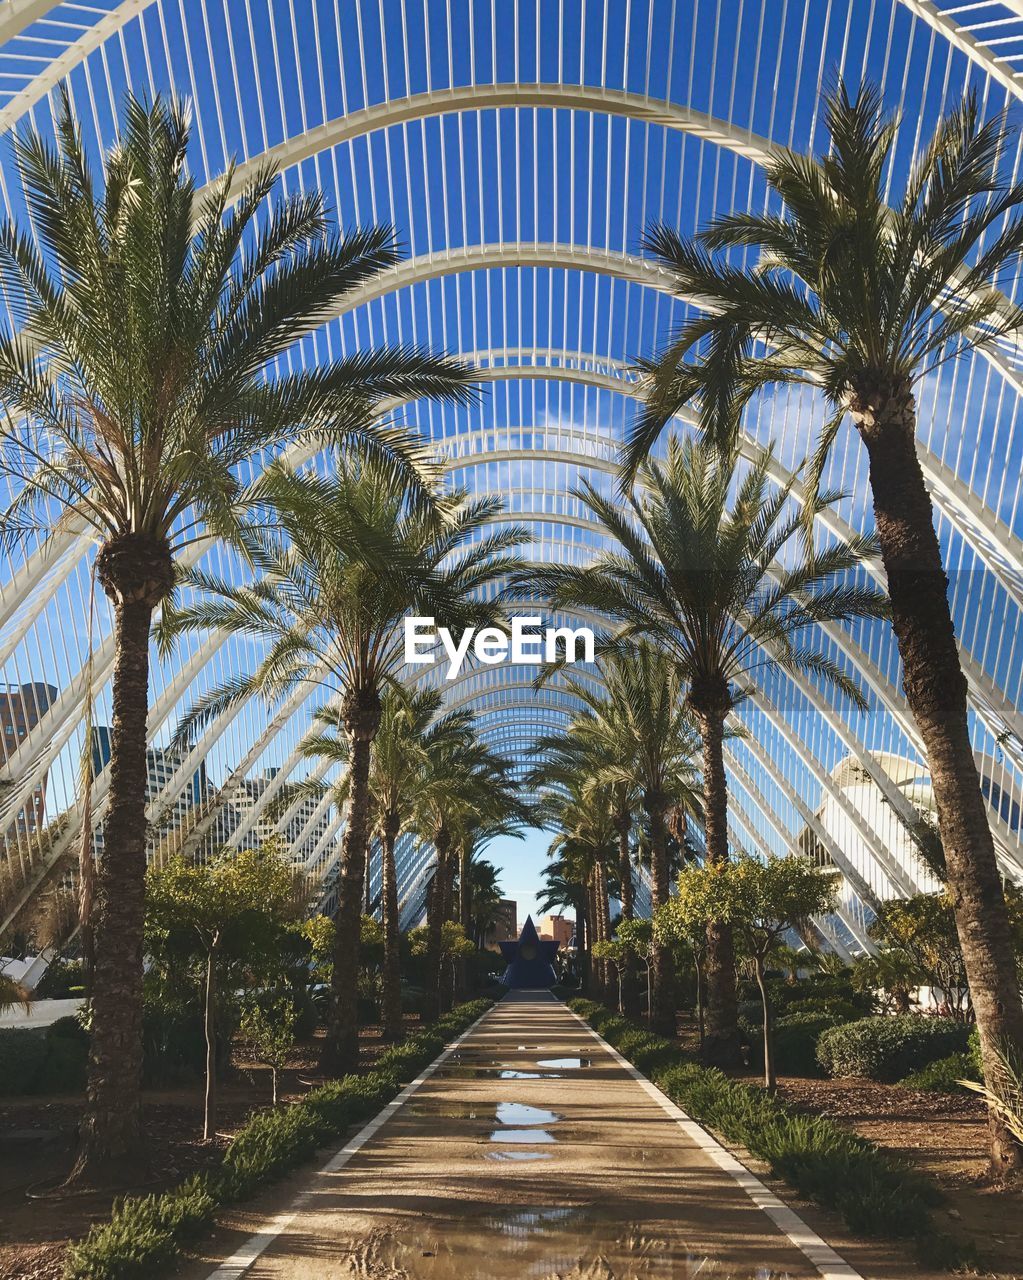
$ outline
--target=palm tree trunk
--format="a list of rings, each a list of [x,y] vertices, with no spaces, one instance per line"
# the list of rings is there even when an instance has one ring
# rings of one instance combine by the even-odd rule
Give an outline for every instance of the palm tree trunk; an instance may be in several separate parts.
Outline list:
[[[459,879],[458,920],[467,938],[471,938],[471,912],[470,859],[468,847],[463,845],[459,853]],[[459,962],[459,991],[462,998],[467,997],[469,986],[468,958],[462,958]]]
[[[433,880],[433,891],[428,900],[427,940],[425,984],[430,1015],[435,1017],[439,1012],[441,999],[442,931],[445,914],[447,863],[450,840],[446,827],[442,824],[435,833],[434,842],[437,858],[437,865]]]
[[[655,938],[652,961],[652,1004],[650,1020],[650,1029],[660,1035],[673,1038],[676,1034],[674,976],[670,950]],[[670,895],[670,881],[663,807],[654,799],[647,807],[651,837],[651,898],[654,912],[668,900]]]
[[[903,687],[926,750],[960,943],[978,1025],[985,1076],[990,1081],[999,1079],[998,1049],[1023,1050],[1023,1012],[1005,899],[971,742],[967,711],[967,683],[961,667],[947,595],[948,583],[933,522],[933,511],[915,446],[916,410],[909,384],[867,389],[850,409],[867,447],[876,526],[888,583],[894,629],[903,665]],[[1023,1166],[1023,1154],[1006,1129],[991,1115],[991,1159],[993,1172],[1000,1176]]]
[[[361,914],[369,828],[369,781],[372,741],[379,723],[379,698],[365,692],[360,699],[356,694],[346,695],[342,714],[345,727],[351,741],[348,815],[342,843],[338,907],[335,919],[335,937],[330,1008],[323,1058],[324,1068],[339,1075],[352,1071],[358,1066],[359,1048],[358,992]]]
[[[615,820],[618,837],[618,872],[621,891],[621,920],[633,920],[635,912],[635,898],[629,840],[632,826],[631,815],[627,809],[621,809],[616,813]],[[630,955],[625,962],[623,971],[620,977],[621,1001],[625,1011],[634,1016],[638,1010],[637,965],[634,957]]]
[[[587,878],[585,889],[588,936],[589,970],[591,994],[593,998],[603,1001],[606,994],[606,986],[604,978],[604,963],[598,958],[593,958],[592,947],[594,943],[601,941],[599,929],[599,919],[595,881],[595,870],[591,870]]]
[[[471,936],[473,903],[472,898],[472,863],[468,849],[463,849],[460,854],[459,875],[459,920],[467,936]]]
[[[383,827],[381,845],[382,867],[382,915],[384,938],[384,956],[382,989],[382,1009],[385,1038],[396,1039],[401,1036],[403,1028],[400,976],[400,927],[394,856],[394,849],[400,825],[389,815]]]
[[[733,1066],[740,1061],[734,946],[731,926],[718,921],[709,921],[707,926],[705,1035],[703,1053],[706,1061],[716,1066]],[[727,808],[727,787],[723,751],[724,714],[717,709],[703,713],[698,712],[703,746],[703,788],[707,861],[721,863],[728,861]]]
[[[92,1018],[85,1113],[79,1127],[80,1145],[70,1184],[114,1184],[137,1179],[146,1164],[141,1128],[143,941],[146,857],[147,733],[150,628],[154,609],[173,583],[173,562],[168,546],[158,540],[127,536],[107,541],[97,555],[96,575],[113,605],[115,653],[113,680],[109,801],[104,822],[104,847],[95,872],[92,942],[94,959],[90,997]]]
[[[606,868],[602,860],[596,862],[596,902],[599,934],[601,941],[608,941],[610,937],[610,915]],[[605,999],[609,999],[614,991],[615,981],[614,968],[609,960],[604,960],[602,966],[602,977]]]
[[[629,841],[631,826],[631,817],[627,810],[616,815],[616,823],[618,835],[618,869],[621,888],[621,915],[624,920],[634,919],[635,899]]]

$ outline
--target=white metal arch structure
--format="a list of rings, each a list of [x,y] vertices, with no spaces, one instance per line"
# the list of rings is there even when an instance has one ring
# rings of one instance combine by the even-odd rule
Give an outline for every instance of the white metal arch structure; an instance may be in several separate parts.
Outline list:
[[[294,348],[293,367],[388,341],[427,342],[477,360],[492,376],[481,417],[417,404],[400,412],[444,450],[474,493],[500,491],[540,535],[536,556],[582,561],[598,542],[568,494],[581,474],[605,484],[630,411],[629,360],[654,349],[685,311],[638,249],[643,228],[657,218],[690,233],[716,211],[764,207],[763,163],[772,150],[820,145],[819,87],[836,73],[876,79],[889,106],[905,108],[898,164],[904,172],[938,114],[969,86],[991,112],[1006,106],[1021,118],[1023,46],[1001,42],[1023,33],[1020,0],[965,6],[956,0],[590,0],[508,0],[495,24],[492,0],[223,0],[185,6],[174,0],[0,0],[0,132],[28,124],[49,130],[56,86],[68,85],[92,149],[112,141],[122,86],[149,93],[171,89],[193,98],[197,140],[191,163],[200,187],[237,155],[241,172],[268,157],[279,160],[283,191],[319,184],[343,223],[394,222],[409,258]],[[968,359],[921,386],[920,446],[952,578],[952,599],[970,691],[972,728],[1004,865],[1019,865],[1023,754],[1023,356],[1008,342],[989,359]],[[838,790],[842,763],[853,760],[903,816],[910,804],[888,762],[923,757],[899,691],[900,670],[890,633],[831,628],[826,639],[870,689],[872,716],[849,724],[819,689],[796,681],[765,687],[755,703],[764,741],[731,749],[732,779],[752,807],[746,832],[769,842],[802,823],[817,836],[819,804]],[[9,684],[44,681],[57,690],[41,723],[3,765],[23,803],[43,781],[48,816],[76,818],[72,763],[80,749],[89,536],[69,529],[0,565],[0,665]],[[259,767],[279,770],[234,835],[244,841],[288,781],[307,771],[300,750],[313,696],[273,715],[246,705],[213,723],[173,769],[152,813],[174,806],[200,762],[220,784]],[[186,648],[178,667],[154,662],[151,737],[160,746],[181,708],[244,660],[237,644],[209,636]],[[527,689],[467,682],[494,742],[524,752],[547,710],[531,708]],[[780,469],[807,452],[808,407],[783,397],[759,407],[749,426],[749,454],[777,438]],[[870,521],[856,449],[839,446],[828,482],[851,493],[822,530],[833,537]],[[101,720],[109,704],[109,618],[99,609],[95,675]],[[21,194],[7,156],[0,160],[0,210],[24,218]],[[309,866],[328,861],[341,814],[314,840]],[[412,895],[423,874],[409,850],[402,883]],[[1006,172],[1023,172],[1023,146],[1005,156]],[[890,866],[892,882],[908,888],[912,867]],[[1010,297],[1023,299],[1020,279],[1003,282]],[[0,504],[11,486],[0,476]]]

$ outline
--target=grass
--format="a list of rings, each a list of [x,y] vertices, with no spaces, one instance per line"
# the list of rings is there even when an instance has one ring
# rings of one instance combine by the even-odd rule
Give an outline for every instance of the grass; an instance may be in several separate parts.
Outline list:
[[[942,1199],[937,1185],[894,1157],[824,1117],[802,1114],[759,1088],[729,1078],[717,1069],[704,1067],[686,1058],[675,1043],[650,1034],[591,1000],[571,1000],[570,1007],[643,1072],[688,1115],[765,1161],[773,1173],[809,1200],[838,1212],[851,1230],[860,1236],[913,1241],[923,1261],[951,1268],[972,1261],[972,1253],[954,1239],[935,1230],[931,1211]]]
[[[219,1168],[193,1176],[167,1192],[117,1200],[108,1221],[93,1226],[88,1234],[70,1247],[63,1280],[143,1280],[174,1261],[182,1248],[200,1237],[211,1226],[218,1210],[245,1199],[311,1157],[320,1147],[344,1135],[351,1127],[370,1118],[443,1049],[446,1043],[480,1017],[493,1002],[481,999],[463,1005],[384,1052],[367,1075],[343,1077],[315,1089],[288,1107],[259,1111],[234,1137]]]

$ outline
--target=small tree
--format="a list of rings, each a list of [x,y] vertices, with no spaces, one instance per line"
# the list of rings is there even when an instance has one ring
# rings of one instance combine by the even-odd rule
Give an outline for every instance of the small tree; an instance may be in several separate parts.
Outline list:
[[[700,1050],[703,1054],[706,1035],[706,965],[708,950],[708,931],[706,919],[685,920],[675,911],[659,911],[654,915],[653,926],[654,933],[666,946],[675,948],[677,964],[679,956],[688,956],[692,961],[695,976],[696,998],[696,1012]]]
[[[649,1022],[651,1016],[652,1000],[652,982],[656,953],[653,920],[635,918],[620,921],[616,930],[616,937],[625,950],[628,958],[638,961],[644,968],[647,998],[647,1018]]]
[[[458,960],[466,958],[474,953],[475,947],[460,924],[450,920],[444,920],[440,926],[438,947],[439,951],[439,965],[441,969],[449,965],[453,968]],[[427,925],[421,925],[409,932],[409,941],[412,954],[417,957],[428,958],[431,952],[431,944],[430,931]]]
[[[293,1001],[285,997],[278,998],[268,1007],[256,1000],[248,1004],[243,1013],[240,1026],[241,1033],[248,1042],[256,1060],[270,1067],[272,1079],[272,1103],[275,1108],[278,1102],[278,1073],[285,1067],[295,1042],[297,1017]]]
[[[740,856],[736,861],[688,867],[679,877],[677,893],[662,910],[663,927],[670,933],[678,932],[685,939],[700,923],[712,918],[729,922],[753,962],[763,1009],[765,1088],[772,1093],[776,1087],[773,1035],[773,1013],[766,980],[767,960],[789,930],[799,927],[814,916],[833,911],[836,891],[833,877],[802,857],[769,858],[764,862],[749,856]]]
[[[202,972],[206,1070],[204,1112],[204,1139],[210,1139],[216,1124],[216,1021],[218,980],[232,970],[246,970],[264,981],[273,974],[281,934],[295,907],[295,876],[277,844],[258,850],[246,850],[197,865],[177,856],[161,868],[151,868],[147,876],[146,949],[158,956],[184,952]]]
[[[606,963],[614,967],[617,976],[618,1006],[619,1013],[624,1013],[623,986],[623,979],[632,957],[632,952],[618,936],[594,942],[591,949],[591,955],[595,960]]]

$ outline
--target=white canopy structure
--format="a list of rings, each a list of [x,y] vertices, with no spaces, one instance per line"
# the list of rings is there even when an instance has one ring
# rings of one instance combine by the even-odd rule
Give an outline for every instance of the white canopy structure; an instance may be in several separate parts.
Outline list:
[[[283,192],[319,186],[342,224],[393,223],[408,255],[289,354],[296,367],[386,340],[423,343],[475,362],[487,383],[479,407],[395,406],[394,417],[419,428],[448,456],[451,477],[478,493],[501,493],[510,519],[530,525],[536,541],[525,553],[539,560],[583,563],[603,539],[574,490],[583,478],[607,490],[637,395],[631,362],[654,351],[688,310],[641,247],[643,229],[660,220],[690,235],[717,212],[764,207],[763,163],[775,148],[811,149],[821,145],[820,94],[839,77],[874,80],[902,117],[897,163],[906,168],[938,118],[971,86],[988,113],[1006,108],[1023,121],[1023,3],[1015,0],[422,0],[0,0],[0,131],[51,129],[56,88],[65,83],[96,153],[114,139],[121,95],[173,91],[192,100],[196,130],[192,167],[201,186],[236,157],[242,169],[273,157]],[[739,710],[747,735],[728,744],[735,845],[776,855],[812,843],[846,876],[836,945],[860,945],[875,902],[932,885],[912,842],[894,833],[926,806],[927,765],[900,688],[900,661],[889,627],[830,627],[823,643],[864,688],[870,710],[860,714],[808,678],[770,674]],[[919,387],[919,453],[933,495],[970,696],[972,732],[1000,860],[1007,875],[1023,879],[1019,816],[1023,795],[1023,510],[1023,351],[1007,341],[997,352],[943,365]],[[85,730],[92,540],[73,528],[19,549],[0,564],[0,658],[12,716],[36,685],[49,689],[3,757],[0,784],[29,815],[18,841],[7,840],[6,927],[73,839],[82,815],[75,792]],[[250,659],[242,643],[212,635],[185,642],[171,662],[153,657],[151,816],[206,803],[206,821],[237,847],[278,824],[306,867],[329,884],[344,815],[325,801],[280,812],[273,799],[311,768],[297,750],[323,692],[310,687],[276,708],[250,703],[215,720],[186,752],[165,750],[177,720],[192,701]],[[516,756],[567,718],[574,698],[562,685],[534,692],[530,672],[510,664],[469,670],[447,687],[449,705],[473,705],[489,742]],[[774,439],[779,470],[803,459],[824,415],[813,395],[780,393],[760,401],[746,421],[743,449],[753,457]],[[851,427],[840,436],[826,481],[847,495],[821,525],[823,538],[870,524],[865,456]],[[95,601],[93,679],[96,725],[109,724],[110,622],[103,597]],[[427,853],[405,841],[398,874],[408,914],[421,896]],[[0,203],[24,220],[24,200],[7,149],[0,162]],[[209,540],[188,553],[229,572],[233,554]],[[100,757],[94,805],[101,818],[106,782]],[[1013,174],[1023,165],[1023,139],[1004,161]]]

